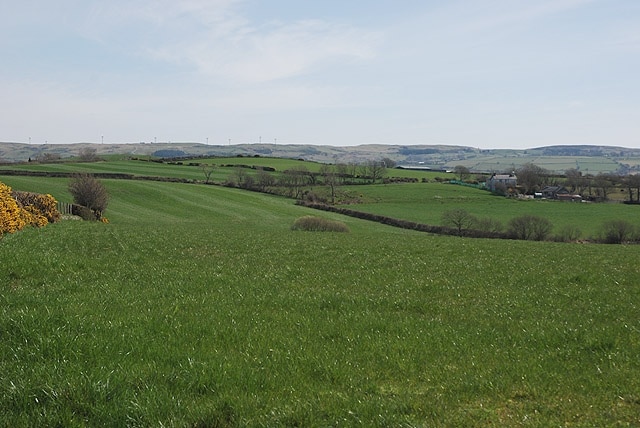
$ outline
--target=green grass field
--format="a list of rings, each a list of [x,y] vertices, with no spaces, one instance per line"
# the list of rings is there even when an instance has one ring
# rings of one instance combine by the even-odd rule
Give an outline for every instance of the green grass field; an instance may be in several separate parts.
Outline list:
[[[473,171],[481,171],[510,172],[521,167],[527,163],[533,163],[553,173],[563,173],[569,169],[575,168],[585,173],[589,173],[595,175],[599,173],[607,173],[615,171],[620,167],[620,163],[627,163],[626,161],[622,161],[607,157],[571,156],[545,156],[515,154],[511,155],[505,155],[479,156],[461,160],[455,162],[456,164],[463,165],[469,168]]]
[[[230,173],[234,171],[234,166],[265,167],[274,168],[277,173],[296,168],[305,168],[312,173],[320,171],[321,163],[288,159],[257,157],[231,157],[229,158],[211,158],[184,160],[182,165],[171,164],[167,162],[161,163],[142,160],[130,160],[120,159],[101,162],[67,162],[38,164],[40,163],[28,163],[11,165],[9,169],[31,171],[80,172],[124,173],[145,176],[152,176],[182,178],[204,181],[205,177],[201,167],[188,165],[192,163],[211,165],[215,167],[211,180],[216,181],[224,181]],[[388,177],[410,177],[419,179],[426,178],[432,179],[437,176],[453,178],[453,175],[441,172],[409,170],[408,169],[388,169]]]
[[[527,200],[511,199],[493,195],[486,191],[458,185],[435,183],[409,183],[368,186],[349,186],[340,189],[355,199],[358,198],[363,202],[349,206],[351,209],[433,225],[442,224],[442,216],[445,211],[458,208],[463,209],[479,218],[491,218],[500,222],[506,227],[510,219],[523,215],[530,214],[546,218],[553,223],[555,233],[568,226],[574,226],[581,230],[582,238],[592,238],[597,236],[604,222],[614,219],[626,220],[640,228],[640,207],[615,203],[576,203],[545,200]]]
[[[453,238],[402,230],[296,206],[288,199],[216,186],[103,179],[113,198],[106,212],[110,225],[68,220],[39,229],[29,229],[0,239],[0,374],[0,426],[619,426],[640,425],[640,272],[637,247]],[[50,193],[60,200],[70,201],[64,178],[0,177],[15,189]],[[351,233],[315,233],[289,230],[296,217],[315,215],[346,222]],[[473,189],[435,184],[426,190],[430,200],[461,201],[477,198],[476,203],[491,206]],[[390,206],[417,195],[418,185],[411,187],[356,186],[372,199],[396,195]]]

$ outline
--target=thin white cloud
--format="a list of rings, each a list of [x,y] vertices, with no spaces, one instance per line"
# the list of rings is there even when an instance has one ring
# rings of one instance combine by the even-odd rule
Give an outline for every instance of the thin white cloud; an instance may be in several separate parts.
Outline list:
[[[199,70],[209,75],[229,78],[235,81],[252,83],[269,81],[296,76],[310,72],[315,66],[342,61],[351,61],[371,58],[375,56],[373,35],[356,29],[339,27],[320,21],[304,21],[295,23],[251,29],[245,27],[226,38],[209,37],[194,46],[184,48],[174,47],[169,51],[176,61],[186,61],[196,64]]]
[[[496,0],[492,1],[474,3],[474,6],[469,9],[462,15],[472,19],[464,19],[464,25],[468,31],[478,31],[495,30],[496,28],[515,27],[528,24],[534,21],[581,7],[599,0],[540,0],[536,1],[524,0]],[[465,2],[465,6],[469,7],[469,2]]]
[[[234,0],[209,1],[195,0],[177,2],[164,0],[132,3],[110,3],[97,6],[84,31],[107,45],[114,44],[135,54],[189,68],[210,76],[227,79],[241,83],[256,83],[296,76],[306,73],[314,66],[337,61],[350,61],[375,57],[375,48],[378,35],[372,31],[336,25],[319,20],[306,20],[294,22],[249,22],[236,8],[241,2]]]

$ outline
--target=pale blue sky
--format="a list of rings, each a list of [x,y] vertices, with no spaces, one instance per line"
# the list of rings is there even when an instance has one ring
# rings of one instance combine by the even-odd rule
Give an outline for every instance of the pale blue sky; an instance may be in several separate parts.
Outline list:
[[[108,0],[26,0],[18,1],[0,0],[0,100],[0,141],[44,143],[104,142],[183,141],[222,144],[278,140],[278,144],[445,144],[489,148],[523,148],[563,144],[597,144],[640,148],[640,0]]]

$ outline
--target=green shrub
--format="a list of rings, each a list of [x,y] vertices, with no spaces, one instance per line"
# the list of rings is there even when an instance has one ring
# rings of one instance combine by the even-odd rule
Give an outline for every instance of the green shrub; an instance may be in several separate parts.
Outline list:
[[[292,230],[312,231],[345,232],[349,232],[349,228],[345,223],[341,222],[313,216],[304,216],[297,219],[292,226]]]

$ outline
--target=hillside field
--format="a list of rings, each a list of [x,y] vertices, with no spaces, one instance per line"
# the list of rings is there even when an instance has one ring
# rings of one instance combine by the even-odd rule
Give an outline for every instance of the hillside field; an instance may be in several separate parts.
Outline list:
[[[341,190],[360,198],[361,202],[348,207],[352,209],[422,223],[437,225],[443,223],[443,213],[455,209],[462,209],[479,218],[489,218],[501,223],[505,229],[511,219],[524,215],[536,215],[550,220],[553,224],[552,233],[557,233],[570,226],[580,229],[582,239],[592,239],[597,237],[604,223],[610,220],[626,220],[640,228],[640,207],[635,205],[627,205],[619,203],[594,203],[564,202],[549,200],[513,199],[493,195],[489,192],[468,187],[444,183],[408,183],[398,184],[363,186],[346,186]]]
[[[70,220],[5,236],[0,241],[0,374],[0,425],[5,426],[525,426],[632,426],[640,424],[640,271],[637,246],[466,239],[413,232],[296,206],[290,199],[218,186],[104,179],[111,196],[107,224]],[[476,199],[489,216],[492,205],[512,202],[463,187],[433,183],[407,185],[355,186],[344,191],[359,192],[377,209],[398,213],[397,201],[415,196],[418,188],[430,195],[413,216],[436,205]],[[0,180],[18,190],[52,193],[58,200],[71,201],[65,178],[0,176]],[[291,231],[292,222],[306,214],[346,222],[350,233],[320,233]]]

